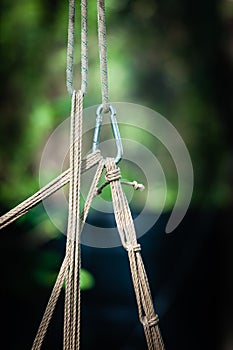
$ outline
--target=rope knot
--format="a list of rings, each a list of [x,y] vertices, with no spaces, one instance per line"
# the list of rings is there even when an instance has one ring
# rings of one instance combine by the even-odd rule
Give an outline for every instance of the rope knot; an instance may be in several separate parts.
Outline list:
[[[108,171],[105,176],[105,179],[109,182],[115,181],[120,179],[121,177],[120,168],[116,168],[112,170],[110,170]]]
[[[126,244],[126,249],[128,252],[131,251],[137,252],[141,251],[141,245],[140,244],[136,244],[134,245],[128,244],[127,246]]]
[[[144,185],[137,182],[138,181],[134,181],[133,180],[132,185],[136,191],[137,190],[143,191],[145,189]]]
[[[152,317],[153,318],[148,319],[147,316],[144,316],[142,322],[144,326],[152,327],[157,325],[159,321],[159,318],[157,314]]]

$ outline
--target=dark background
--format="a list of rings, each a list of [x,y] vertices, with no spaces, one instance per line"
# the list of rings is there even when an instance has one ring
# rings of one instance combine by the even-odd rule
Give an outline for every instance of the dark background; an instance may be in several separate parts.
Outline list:
[[[182,0],[154,1],[107,0],[110,91],[112,100],[138,103],[155,109],[171,121],[183,138],[190,152],[194,170],[195,182],[193,198],[187,216],[171,236],[163,233],[170,212],[163,214],[155,226],[140,241],[156,308],[160,317],[160,325],[167,350],[196,349],[233,350],[233,287],[232,188],[233,182],[232,159],[232,121],[233,3],[229,0],[186,1]],[[38,165],[44,143],[51,132],[69,113],[69,100],[65,85],[65,66],[68,1],[23,0],[12,2],[1,0],[1,87],[0,171],[1,185],[0,205],[2,214],[38,189]],[[1,344],[3,349],[30,349],[64,253],[65,239],[49,221],[41,205],[2,231],[0,237],[1,281],[0,286],[1,320]],[[146,349],[144,337],[138,318],[126,255],[122,248],[98,249],[83,246],[82,266],[94,276],[95,285],[82,292],[82,349]],[[90,83],[85,105],[90,106],[100,102],[97,47],[96,34],[96,12],[94,2],[90,2]],[[62,295],[44,345],[44,349],[60,349],[62,342]],[[79,57],[77,51],[76,64],[78,77]],[[105,218],[99,217],[93,220],[102,222]]]

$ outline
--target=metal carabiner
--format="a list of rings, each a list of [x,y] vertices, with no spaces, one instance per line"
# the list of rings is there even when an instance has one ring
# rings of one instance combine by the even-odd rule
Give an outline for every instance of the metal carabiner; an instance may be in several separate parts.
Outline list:
[[[116,118],[116,112],[112,105],[109,105],[110,117],[111,125],[114,138],[116,143],[117,153],[115,160],[115,164],[119,163],[122,158],[123,154],[123,148],[119,130]],[[96,151],[98,149],[99,145],[100,135],[102,123],[102,116],[103,106],[102,104],[97,108],[96,113],[96,125],[95,127],[93,140],[92,147],[92,152]]]

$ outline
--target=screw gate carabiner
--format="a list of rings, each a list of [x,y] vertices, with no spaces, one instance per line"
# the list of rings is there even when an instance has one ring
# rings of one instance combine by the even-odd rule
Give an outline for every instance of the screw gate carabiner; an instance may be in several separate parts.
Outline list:
[[[116,118],[116,112],[112,105],[109,105],[110,117],[111,125],[114,138],[116,143],[117,153],[115,160],[115,164],[119,163],[122,158],[123,154],[123,148],[119,130]],[[97,150],[99,146],[100,134],[102,123],[102,118],[103,106],[102,104],[97,108],[96,113],[96,125],[95,127],[93,140],[92,147],[92,152],[93,152]]]

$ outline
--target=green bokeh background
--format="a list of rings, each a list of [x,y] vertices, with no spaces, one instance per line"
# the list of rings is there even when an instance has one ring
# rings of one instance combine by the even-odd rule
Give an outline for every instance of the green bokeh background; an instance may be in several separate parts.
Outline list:
[[[110,96],[112,101],[120,101],[138,103],[156,110],[167,117],[181,134],[190,152],[194,167],[195,177],[195,187],[194,198],[196,202],[205,200],[207,205],[227,206],[231,200],[229,182],[229,156],[226,124],[216,99],[217,65],[222,49],[227,59],[231,59],[231,48],[224,31],[230,16],[230,2],[216,2],[209,6],[208,2],[202,5],[198,27],[194,21],[194,15],[191,3],[177,5],[175,11],[167,2],[166,6],[159,2],[123,1],[119,2],[111,0],[106,2],[107,14]],[[38,160],[42,148],[52,130],[69,115],[70,101],[66,91],[65,76],[68,3],[60,1],[49,2],[36,0],[26,0],[12,3],[2,1],[1,39],[2,49],[2,59],[1,70],[3,93],[1,128],[1,172],[2,176],[1,191],[1,203],[3,207],[11,207],[18,202],[18,198],[24,198],[38,188]],[[85,102],[85,107],[101,103],[96,24],[96,8],[93,1],[89,7],[89,69],[89,87]],[[79,45],[79,28],[77,24],[76,28],[75,75],[77,88],[80,84],[79,77],[80,58]],[[209,170],[213,175],[209,182]],[[77,10],[77,23],[80,19]]]

